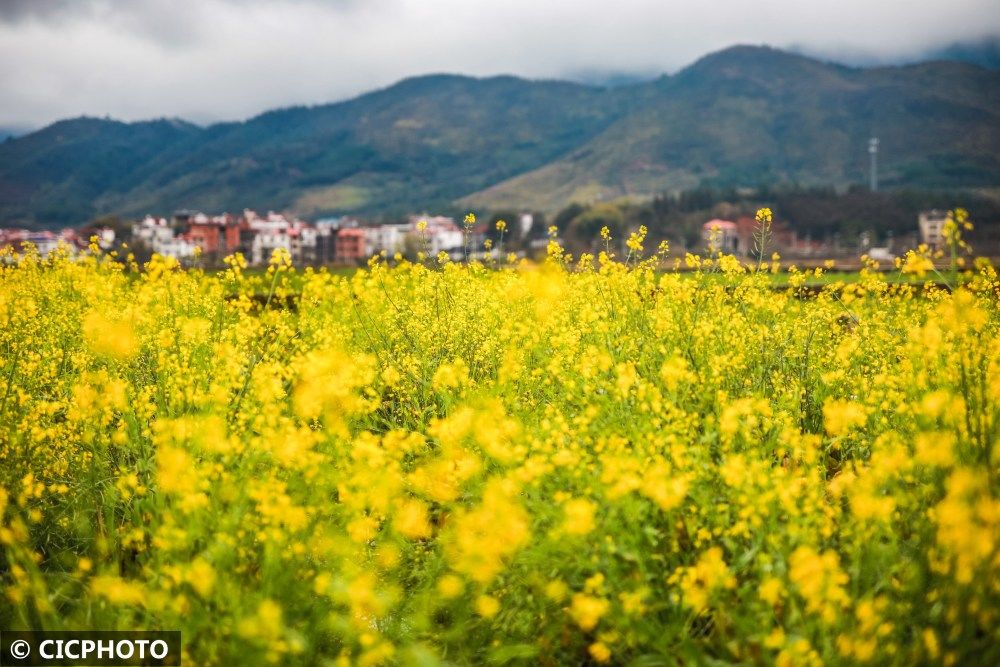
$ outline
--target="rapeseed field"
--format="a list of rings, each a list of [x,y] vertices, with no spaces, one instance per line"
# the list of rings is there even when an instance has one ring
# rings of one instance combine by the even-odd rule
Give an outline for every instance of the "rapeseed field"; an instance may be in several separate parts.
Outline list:
[[[681,259],[691,272],[663,271],[662,252],[644,254],[641,231],[626,241],[623,257],[599,256],[568,257],[553,239],[544,263],[377,259],[351,276],[294,267],[277,253],[265,275],[249,275],[238,255],[221,274],[186,269],[157,256],[145,267],[113,254],[8,257],[0,275],[0,628],[182,630],[185,664],[457,665],[466,664],[1000,664],[1000,280],[983,260],[937,276],[926,251],[909,253],[901,268],[934,283],[891,285],[881,273],[865,268],[856,282],[803,293],[808,272],[794,272],[780,289],[772,284],[764,234],[758,263],[717,255]]]

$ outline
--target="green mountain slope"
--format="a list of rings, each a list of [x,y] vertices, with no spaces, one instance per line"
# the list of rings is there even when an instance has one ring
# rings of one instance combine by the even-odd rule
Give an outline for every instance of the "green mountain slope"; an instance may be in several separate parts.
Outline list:
[[[868,166],[867,139],[874,134],[880,138],[880,172],[883,185],[942,186],[995,186],[1000,180],[1000,73],[969,65],[941,62],[894,68],[854,69],[828,64],[766,48],[736,47],[707,57],[674,76],[653,83],[644,104],[559,161],[491,187],[462,200],[468,205],[502,208],[516,205],[553,210],[572,200],[587,201],[631,196],[642,197],[666,190],[687,188],[705,181],[737,186],[792,181],[807,184],[840,185],[867,181]]]
[[[81,140],[65,147],[51,137],[58,125],[0,146],[0,219],[44,223],[82,220],[97,211],[139,215],[149,211],[167,212],[180,207],[236,211],[243,207],[293,209],[306,215],[351,210],[381,211],[447,203],[460,196],[549,162],[595,135],[617,116],[618,100],[600,89],[564,82],[533,82],[511,77],[482,79],[439,75],[412,79],[343,103],[272,111],[242,123],[226,123],[192,131],[191,141],[154,142],[134,137],[146,160],[115,160],[106,146],[83,162],[79,159],[94,148]],[[87,123],[99,143],[128,125],[88,119],[70,123]],[[76,184],[90,169],[102,174],[89,189]],[[72,188],[74,198],[63,197],[60,189]],[[68,207],[81,206],[76,216]]]
[[[105,211],[98,202],[110,193],[139,186],[144,181],[137,172],[153,162],[169,150],[190,147],[203,131],[199,128],[183,121],[163,120],[127,124],[122,122],[90,118],[77,118],[56,123],[36,132],[0,143],[0,223],[14,224],[26,222],[54,226],[77,224]]]
[[[289,207],[306,214],[362,209],[378,211],[447,203],[462,195],[546,163],[592,137],[614,119],[617,101],[602,90],[561,82],[530,82],[508,76],[481,80],[455,76],[431,76],[408,80],[387,89],[340,104],[271,112],[247,122],[210,128],[199,149],[168,161],[149,175],[158,186],[135,188],[117,203],[124,210],[139,210],[179,201],[199,208]]]
[[[1000,72],[949,62],[876,69],[845,68],[763,47],[735,47],[706,57],[674,76],[609,89],[556,81],[529,81],[513,77],[475,78],[445,75],[418,77],[341,103],[272,111],[247,121],[201,128],[175,120],[128,124],[88,118],[60,122],[34,133],[0,143],[0,225],[27,224],[55,226],[80,223],[99,214],[141,215],[194,207],[209,210],[288,209],[307,216],[349,212],[384,213],[457,205],[472,207],[557,209],[570,202],[649,195],[708,182],[737,185],[790,181],[836,185],[866,180],[868,138],[873,132],[882,139],[881,169],[885,185],[998,186],[1000,176]]]

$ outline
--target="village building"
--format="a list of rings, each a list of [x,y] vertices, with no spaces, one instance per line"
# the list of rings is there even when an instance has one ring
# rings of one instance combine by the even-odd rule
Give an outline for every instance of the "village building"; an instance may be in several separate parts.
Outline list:
[[[939,210],[930,210],[919,213],[918,218],[918,225],[920,237],[920,241],[933,249],[941,249],[944,245],[945,240],[943,234],[944,226],[947,220],[947,213]]]
[[[434,256],[442,252],[448,253],[453,259],[457,258],[456,254],[460,255],[464,246],[465,240],[462,229],[456,224],[453,218],[442,216],[413,215],[409,217],[409,222],[413,229],[418,229],[417,225],[421,223],[427,223],[421,234],[419,241],[429,255]]]
[[[335,259],[337,263],[344,264],[357,264],[364,260],[369,256],[367,251],[366,236],[363,229],[354,227],[356,228],[343,228],[338,231],[336,236],[335,253]]]
[[[528,211],[518,216],[518,227],[517,229],[518,237],[522,239],[527,237],[531,231],[534,225],[534,215]]]
[[[154,241],[151,248],[154,253],[161,256],[173,258],[183,262],[194,258],[196,254],[196,246],[183,237],[174,237],[167,240]]]
[[[213,259],[219,259],[240,250],[241,246],[241,225],[245,227],[245,219],[239,220],[227,213],[210,217],[202,213],[198,213],[188,219],[185,235],[188,241],[200,248],[203,256]]]
[[[166,242],[174,238],[174,232],[173,228],[165,218],[158,218],[148,215],[144,219],[132,225],[132,242],[136,244],[142,244],[151,247],[157,242]]]
[[[485,222],[466,229],[447,216],[412,215],[403,222],[363,226],[358,220],[347,217],[326,218],[311,224],[295,217],[272,211],[262,216],[248,208],[238,215],[227,213],[212,215],[192,210],[178,210],[170,219],[148,215],[132,224],[130,242],[139,250],[176,259],[185,264],[197,261],[209,266],[220,264],[223,258],[234,253],[241,253],[250,265],[266,265],[276,251],[286,251],[295,265],[321,265],[331,263],[358,265],[377,253],[384,252],[391,256],[401,252],[411,257],[419,250],[432,257],[444,251],[455,261],[484,256],[482,244],[486,234]],[[110,250],[116,240],[111,227],[84,230],[98,237],[98,245]],[[58,242],[50,231],[34,236],[33,240],[43,253],[49,252]],[[531,228],[530,214],[528,219],[517,221],[526,229]]]
[[[728,254],[741,254],[740,241],[737,224],[732,221],[720,219],[713,219],[703,224],[703,231],[702,236],[706,249],[711,253],[722,252]]]
[[[72,254],[76,249],[76,234],[71,230],[64,230],[59,233],[48,231],[32,231],[21,229],[0,230],[0,247],[11,247],[16,254],[22,254],[28,251],[29,246],[34,248],[40,258],[45,259],[61,247]]]
[[[408,222],[400,224],[384,224],[365,228],[365,233],[367,249],[370,254],[374,254],[384,251],[391,256],[398,252],[404,252],[407,236],[416,232],[414,224]]]

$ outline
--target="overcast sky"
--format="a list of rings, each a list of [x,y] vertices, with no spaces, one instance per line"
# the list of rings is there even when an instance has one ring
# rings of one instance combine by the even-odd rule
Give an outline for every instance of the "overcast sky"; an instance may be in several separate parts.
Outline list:
[[[0,0],[0,126],[39,126],[60,118],[88,114],[131,120],[175,115],[200,122],[244,118],[274,107],[335,101],[390,84],[406,76],[434,72],[453,72],[480,75],[511,73],[531,77],[570,77],[593,72],[627,73],[673,72],[705,54],[736,43],[767,44],[823,54],[886,61],[911,58],[947,44],[1000,34],[998,0],[822,0],[613,0],[606,2],[583,0],[195,0]]]

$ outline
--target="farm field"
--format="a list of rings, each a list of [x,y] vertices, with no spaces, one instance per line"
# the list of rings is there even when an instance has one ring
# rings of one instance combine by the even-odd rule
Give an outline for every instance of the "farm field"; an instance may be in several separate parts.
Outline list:
[[[11,260],[0,276],[0,628],[182,630],[185,664],[632,664],[998,664],[1000,657],[1000,282],[989,262],[975,262],[953,274],[930,275],[914,255],[902,285],[871,269],[802,297],[800,275],[777,290],[772,277],[728,257],[693,259],[690,273],[662,272],[634,237],[626,260],[569,258],[553,243],[543,264],[373,263],[352,274],[294,270],[280,253],[264,275],[247,275],[238,257],[221,274],[183,269],[158,257],[143,268],[111,256]]]
[[[864,274],[858,269],[814,267],[800,267],[794,263],[784,263],[774,271],[769,267],[765,275],[773,288],[802,287],[812,288],[838,284],[846,285],[856,283],[874,270],[870,269]],[[944,286],[949,286],[952,278],[947,267],[940,263],[919,273],[908,273],[882,262],[877,270],[882,276],[887,286],[902,284],[921,286],[929,282]],[[701,282],[726,284],[727,278],[716,265],[715,270],[702,271],[685,263],[683,259],[674,257],[660,263],[656,268],[656,274],[672,273],[696,279]],[[264,267],[249,267],[243,273],[245,290],[256,285],[256,294],[266,296],[269,290],[271,274]],[[287,276],[284,282],[286,294],[298,295],[306,275],[300,271],[295,274]],[[346,266],[329,266],[322,269],[329,274],[349,278],[362,268]],[[225,269],[207,270],[208,275],[225,273]],[[388,258],[390,264],[398,263],[395,258]],[[965,276],[958,276],[959,283]],[[996,262],[990,258],[991,265]]]

